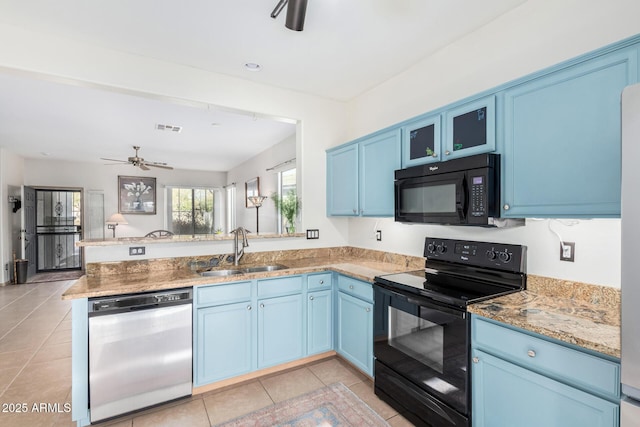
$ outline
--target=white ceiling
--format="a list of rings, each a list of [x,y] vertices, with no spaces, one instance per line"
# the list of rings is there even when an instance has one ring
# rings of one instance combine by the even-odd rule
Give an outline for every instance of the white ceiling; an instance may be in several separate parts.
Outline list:
[[[0,0],[0,21],[35,32],[80,40],[85,43],[188,66],[342,101],[347,101],[397,75],[425,57],[479,28],[526,0],[309,0],[304,31],[296,32],[284,28],[286,8],[276,20],[269,16],[278,0],[121,0],[99,1],[75,0]],[[18,76],[0,75],[0,141],[21,141],[16,151],[26,156],[53,151],[71,159],[104,157],[123,158],[133,155],[132,145],[142,145],[141,156],[147,160],[167,162],[178,168],[218,170],[227,170],[295,132],[295,125],[242,115],[168,103],[164,100],[143,98],[82,87],[69,86]],[[182,134],[163,134],[153,129],[155,123],[184,125]],[[242,65],[248,62],[258,62],[263,68],[258,72],[248,72]],[[216,129],[210,125],[215,122],[224,124]]]

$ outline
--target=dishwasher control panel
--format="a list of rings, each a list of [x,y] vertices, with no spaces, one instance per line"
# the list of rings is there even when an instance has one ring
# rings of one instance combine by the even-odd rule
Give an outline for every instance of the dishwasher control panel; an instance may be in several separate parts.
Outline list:
[[[182,289],[180,290],[162,291],[158,292],[128,295],[112,297],[106,297],[91,299],[89,301],[89,312],[95,314],[117,311],[126,311],[141,310],[166,305],[170,305],[188,303],[192,302],[192,289]]]

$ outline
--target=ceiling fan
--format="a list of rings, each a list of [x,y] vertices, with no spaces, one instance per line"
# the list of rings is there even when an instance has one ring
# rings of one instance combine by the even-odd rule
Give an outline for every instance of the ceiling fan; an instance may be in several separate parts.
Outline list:
[[[129,163],[143,170],[150,170],[149,167],[154,167],[166,169],[173,170],[173,167],[167,165],[167,163],[161,162],[154,162],[146,161],[138,155],[139,146],[132,146],[135,151],[135,156],[130,157],[126,160],[119,160],[115,159],[101,158],[101,160],[111,161],[121,163]]]

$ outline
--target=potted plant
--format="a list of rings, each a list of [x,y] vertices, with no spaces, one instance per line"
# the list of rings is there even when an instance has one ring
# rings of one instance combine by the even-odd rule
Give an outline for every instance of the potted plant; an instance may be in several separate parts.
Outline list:
[[[290,190],[287,194],[281,197],[275,192],[271,194],[271,198],[274,202],[277,209],[285,220],[286,230],[287,234],[295,234],[295,220],[301,208],[301,199],[296,194],[294,190]]]

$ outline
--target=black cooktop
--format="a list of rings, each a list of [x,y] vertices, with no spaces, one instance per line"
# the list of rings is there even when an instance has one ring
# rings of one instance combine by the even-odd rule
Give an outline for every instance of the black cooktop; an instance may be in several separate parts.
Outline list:
[[[375,278],[375,283],[398,292],[414,294],[458,307],[465,307],[469,304],[526,289],[525,263],[526,259],[526,247],[518,245],[444,239],[433,239],[427,238],[425,242],[426,269],[379,276]]]

